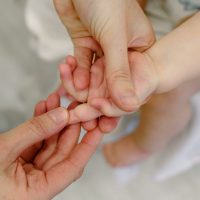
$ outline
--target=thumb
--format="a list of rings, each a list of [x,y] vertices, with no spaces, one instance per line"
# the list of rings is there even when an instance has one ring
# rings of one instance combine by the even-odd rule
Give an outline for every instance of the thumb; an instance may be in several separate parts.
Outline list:
[[[110,94],[112,99],[117,106],[123,110],[129,112],[133,111],[136,106],[137,108],[138,101],[135,93],[133,84],[131,80],[131,74],[129,66],[128,57],[128,53],[126,36],[125,34],[121,34],[119,33],[117,38],[115,35],[115,40],[111,37],[104,42],[103,47],[104,52],[105,56],[106,68],[106,78],[109,91]],[[107,37],[108,39],[108,34]]]
[[[67,125],[69,116],[68,117],[68,113],[66,109],[60,107],[45,114],[38,117],[32,119],[28,121],[14,129],[8,132],[8,134],[5,134],[5,138],[4,142],[6,143],[8,147],[9,161],[14,159],[14,160],[25,150],[32,145],[50,137],[50,136],[54,135],[59,132]]]

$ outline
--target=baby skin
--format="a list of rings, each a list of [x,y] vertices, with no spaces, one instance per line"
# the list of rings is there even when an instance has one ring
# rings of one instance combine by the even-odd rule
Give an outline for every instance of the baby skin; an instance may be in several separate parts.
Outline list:
[[[179,134],[183,132],[183,131],[190,121],[192,115],[192,111],[190,101],[191,96],[199,90],[200,90],[200,80],[195,80],[190,83],[185,84],[174,90],[170,92],[163,94],[154,95],[147,104],[143,105],[140,110],[140,120],[138,125],[136,129],[128,135],[115,142],[111,143],[105,145],[103,151],[106,159],[108,163],[115,167],[128,165],[133,164],[148,158],[148,157],[162,149],[168,144],[168,142]]]
[[[189,101],[192,95],[196,93],[200,88],[200,82],[198,79],[200,72],[200,67],[199,65],[200,59],[197,52],[200,52],[200,41],[199,39],[200,29],[198,25],[200,20],[200,13],[197,14],[181,26],[159,41],[154,46],[144,53],[139,53],[133,52],[129,53],[129,61],[132,79],[138,101],[135,104],[137,109],[148,99],[150,95],[154,94],[151,100],[142,107],[140,122],[137,128],[134,132],[118,141],[111,144],[107,144],[104,148],[104,153],[107,160],[112,166],[122,166],[132,164],[148,157],[148,156],[164,147],[169,141],[183,130],[190,120],[191,116],[191,107]],[[76,60],[72,57],[68,57],[65,64],[60,65],[61,77],[64,85],[69,95],[82,102],[87,102],[82,104],[72,111],[71,116],[71,122],[74,123],[78,121],[88,121],[104,115],[109,116],[119,116],[127,114],[119,109],[112,101],[108,92],[104,76],[103,68],[104,64],[103,59],[97,60],[91,68],[91,79],[89,88],[83,91],[77,91],[73,85],[73,71],[76,67]]]

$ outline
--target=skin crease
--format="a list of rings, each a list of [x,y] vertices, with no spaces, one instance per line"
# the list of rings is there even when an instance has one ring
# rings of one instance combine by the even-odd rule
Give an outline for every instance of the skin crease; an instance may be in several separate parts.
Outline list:
[[[140,111],[140,121],[136,129],[128,135],[115,142],[105,145],[103,151],[107,162],[114,167],[118,167],[133,164],[146,159],[154,153],[159,151],[167,145],[169,141],[184,131],[191,119],[192,114],[193,114],[190,101],[192,96],[200,91],[200,86],[199,71],[200,69],[198,52],[200,47],[198,37],[199,39],[200,30],[198,24],[200,19],[200,15],[198,12],[197,14],[158,42],[146,52],[155,65],[155,63],[163,68],[157,68],[160,73],[160,83],[157,92],[171,91],[166,93],[153,96],[148,103],[143,106]],[[181,50],[185,48],[185,52]]]
[[[168,94],[155,97],[144,107],[141,122],[142,130],[139,128],[137,131],[137,140],[137,145],[135,146],[133,141],[136,139],[130,135],[130,139],[126,138],[114,144],[110,144],[109,149],[107,145],[104,152],[109,163],[114,166],[124,165],[136,162],[147,156],[141,149],[147,149],[148,154],[153,151],[152,147],[158,150],[164,146],[169,140],[171,138],[180,133],[180,129],[183,130],[190,118],[191,114],[191,110],[188,101],[192,95],[199,90],[199,81],[192,81],[192,80],[198,76],[199,64],[198,66],[199,60],[198,54],[200,45],[196,45],[198,41],[197,39],[200,32],[199,26],[196,25],[199,23],[200,16],[198,12],[196,15],[179,27],[177,28],[155,44],[155,45],[143,54],[137,53],[130,53],[132,58],[129,58],[130,62],[130,66],[134,66],[133,69],[138,66],[141,68],[145,69],[151,65],[158,74],[159,80],[155,81],[159,83],[155,91],[161,93],[168,91],[179,86],[181,88],[171,92]],[[153,131],[151,136],[151,128],[155,121],[159,121],[162,117],[157,119],[156,116],[144,124],[144,120],[146,117],[145,113],[154,113],[156,109],[161,111],[161,117],[163,111],[163,105],[165,105],[164,107],[169,107],[167,110],[170,121],[168,119],[169,124],[165,124],[167,118],[164,119],[161,132],[165,134],[160,139],[160,146],[156,146],[152,141],[156,140],[148,140],[149,136],[155,138],[156,134],[160,135],[160,132]],[[170,123],[172,113],[177,123],[182,123],[178,130],[176,129],[168,135],[168,128]],[[75,115],[77,120],[83,120],[84,112],[80,109],[74,109],[78,112]],[[187,52],[178,51],[179,48],[189,50],[193,52],[190,57],[187,56]],[[170,109],[172,106],[167,99],[174,102],[173,110]],[[70,67],[62,66],[61,73],[65,72],[64,69]],[[193,83],[188,83],[184,86],[180,86],[189,80]],[[178,113],[182,113],[180,118],[175,115]],[[74,59],[68,58],[66,64],[69,65],[68,61]],[[188,43],[188,38],[194,42]],[[67,82],[63,75],[63,82]],[[136,72],[134,69],[135,76],[138,77]],[[174,79],[171,79],[172,75],[175,75]],[[180,74],[181,75],[177,78],[176,74]],[[190,70],[192,66],[194,70]],[[91,72],[91,80],[93,74]],[[157,126],[157,130],[159,130],[159,126]],[[195,36],[193,32],[195,29]],[[183,42],[179,42],[180,39]],[[144,111],[148,109],[148,112]],[[140,144],[138,148],[138,143]],[[157,102],[155,106],[155,102]]]
[[[0,149],[1,153],[0,158],[0,199],[25,200],[50,200],[57,194],[67,187],[81,176],[84,168],[92,155],[95,151],[103,136],[103,132],[99,129],[99,125],[91,123],[84,124],[87,129],[87,133],[79,143],[78,142],[80,134],[80,123],[72,125],[68,125],[69,114],[67,110],[59,107],[59,96],[56,94],[52,94],[46,101],[42,101],[37,104],[35,110],[35,117],[31,120],[23,124],[12,130],[0,135]],[[118,123],[112,119],[104,118],[108,122],[101,125],[105,129],[113,130]],[[53,144],[54,150],[44,145],[46,141],[56,136],[54,135],[58,135],[56,145]],[[70,105],[68,109],[74,109],[77,105],[76,101]],[[107,123],[111,126],[107,127]]]
[[[93,0],[87,0],[83,1],[79,0],[54,0],[54,3],[60,18],[67,29],[71,37],[74,44],[74,52],[77,62],[77,67],[74,72],[75,76],[74,83],[75,87],[80,91],[87,89],[89,82],[89,73],[93,58],[94,51],[98,58],[105,54],[106,72],[106,79],[109,83],[109,89],[111,97],[117,106],[123,110],[130,111],[134,110],[137,105],[138,101],[135,95],[134,87],[130,83],[130,75],[127,50],[129,48],[141,51],[150,47],[155,40],[152,28],[147,18],[138,4],[136,0],[113,0],[109,1],[105,0],[101,1]],[[115,10],[115,12],[110,12],[110,9]]]
[[[73,111],[78,107],[76,102],[69,107],[69,112],[63,108],[59,108],[58,99],[56,95],[51,96],[45,101],[40,102],[36,107],[35,112],[35,118],[4,134],[0,135],[0,151],[2,152],[0,156],[0,185],[1,189],[0,194],[1,199],[6,199],[46,200],[51,199],[74,181],[80,177],[89,159],[96,149],[103,136],[102,131],[100,127],[106,125],[112,125],[104,128],[112,130],[116,125],[115,118],[105,117],[98,121],[94,121],[88,122],[83,125],[87,132],[81,143],[77,143],[80,132],[80,123],[68,125]],[[150,83],[153,83],[150,89],[159,93],[173,89],[183,83],[198,77],[200,72],[199,63],[200,60],[198,54],[200,47],[198,37],[200,33],[199,23],[200,19],[200,13],[198,13],[184,24],[158,42],[150,49],[145,53],[132,53],[129,57],[130,65],[134,67],[134,72],[137,72],[135,76],[140,74],[139,79],[134,79],[135,83],[143,83],[147,81],[146,77],[151,77]],[[144,99],[145,96],[149,96],[149,87],[146,92],[146,83],[141,89],[140,84],[136,84],[135,90],[137,95]],[[160,79],[155,81],[153,76],[146,76],[146,71],[147,67],[152,66],[150,73],[157,71]],[[108,98],[109,92],[105,83],[102,96]],[[105,106],[105,101],[96,104],[96,108],[101,109]],[[144,70],[137,71],[142,65]],[[103,62],[96,65],[99,66],[104,66]],[[148,141],[143,138],[144,145]],[[41,142],[47,144],[47,146],[41,145]],[[117,106],[112,111],[115,109],[120,112]],[[179,51],[184,48],[187,51]],[[107,123],[101,123],[104,119]],[[56,134],[60,136],[54,139]],[[180,77],[176,78],[179,72]],[[128,161],[124,161],[126,165]],[[92,114],[87,112],[87,115]]]
[[[160,40],[154,45],[144,53],[134,52],[129,53],[129,61],[133,74],[132,80],[134,84],[137,95],[140,100],[140,105],[142,105],[146,99],[150,96],[151,93],[163,93],[169,91],[190,80],[194,79],[198,76],[199,72],[199,67],[198,63],[200,62],[198,54],[200,45],[195,45],[200,41],[196,40],[200,32],[199,26],[195,25],[199,23],[200,13],[197,13],[196,15],[167,35]],[[94,111],[95,115],[96,116],[102,113],[109,116],[118,116],[125,113],[120,111],[114,104],[104,98],[110,92],[106,92],[103,89],[103,96],[96,94],[98,98],[91,102],[91,100],[88,102],[87,109],[89,108],[88,105],[91,105],[101,112]],[[65,76],[67,73],[70,74],[76,66],[76,60],[71,66],[67,59],[67,63],[61,69],[61,79],[63,80],[63,84],[66,85],[67,92],[75,98],[79,95],[78,91],[74,89],[72,93],[67,87],[68,83],[72,82],[73,78],[69,79]],[[85,115],[82,109],[77,110],[76,108],[74,116],[79,116],[78,118]],[[102,69],[104,65],[101,59],[92,66]],[[180,49],[186,49],[182,54],[178,53]],[[188,43],[189,39],[190,38],[191,43]],[[190,57],[186,56],[191,53]],[[176,77],[179,72],[180,76]],[[177,38],[179,38],[179,42],[177,42]],[[194,33],[190,30],[195,30]],[[73,61],[72,57],[69,59]],[[174,66],[178,66],[175,69]],[[67,69],[69,71],[64,71]],[[105,86],[106,91],[108,91]],[[83,106],[84,104],[79,106]]]
[[[198,77],[198,79],[190,81],[171,91],[167,93],[156,95],[153,96],[148,103],[141,107],[140,112],[140,118],[138,126],[131,132],[127,135],[114,142],[106,144],[103,149],[103,152],[106,160],[111,166],[115,167],[119,167],[126,166],[131,164],[135,164],[143,160],[149,158],[153,154],[159,152],[168,145],[169,142],[180,134],[184,133],[185,128],[187,127],[190,122],[193,112],[192,107],[190,102],[193,95],[200,91],[200,81]]]
[[[91,120],[103,115],[113,117],[121,116],[127,114],[127,113],[121,110],[114,104],[109,96],[109,90],[107,89],[107,85],[106,81],[104,77],[104,60],[100,59],[92,66],[91,71],[91,80],[90,87],[85,93],[81,93],[77,91],[73,83],[73,71],[76,67],[76,61],[74,57],[71,56],[66,59],[66,64],[61,64],[60,68],[61,78],[63,84],[67,90],[68,95],[72,96],[73,98],[78,99],[85,97],[87,98],[82,100],[87,103],[80,105],[76,108],[70,111],[70,116],[69,123],[75,123],[78,121],[86,121]],[[130,65],[131,67],[130,71],[132,72],[132,80],[141,103],[144,103],[147,97],[156,89],[157,81],[155,72],[153,68],[152,69],[149,65],[145,66],[141,61],[140,62],[142,54],[135,52],[129,54]],[[145,67],[139,67],[142,63]],[[85,115],[89,112],[90,114]],[[137,68],[135,67],[137,64]]]
[[[200,61],[200,57],[198,56],[200,49],[200,42],[199,38],[200,30],[200,12],[198,12],[188,20],[174,30],[165,37],[160,40],[147,51],[148,56],[152,59],[156,66],[163,66],[161,67],[157,67],[158,72],[159,71],[161,83],[157,90],[158,93],[166,92],[186,82],[194,79],[198,77],[200,73],[200,69],[199,65]],[[176,75],[179,74],[179,76]]]

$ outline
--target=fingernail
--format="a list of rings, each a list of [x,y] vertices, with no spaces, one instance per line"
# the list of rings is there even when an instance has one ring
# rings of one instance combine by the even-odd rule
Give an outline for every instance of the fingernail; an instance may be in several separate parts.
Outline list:
[[[65,122],[66,124],[68,121],[68,114],[67,110],[61,107],[59,108],[58,108],[47,113],[49,116],[55,123],[60,124]]]
[[[124,92],[124,94],[120,96],[120,98],[125,107],[130,111],[131,111],[135,110],[138,106],[138,102],[139,103],[137,98],[133,93],[129,91],[130,92]]]
[[[133,40],[129,43],[128,47],[130,48],[133,47],[141,47],[145,45],[146,45],[146,41],[142,38],[138,38]]]

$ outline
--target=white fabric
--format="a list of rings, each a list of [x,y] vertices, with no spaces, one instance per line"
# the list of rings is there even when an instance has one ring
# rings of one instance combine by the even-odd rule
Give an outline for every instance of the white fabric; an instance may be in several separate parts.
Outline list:
[[[27,4],[26,15],[26,19],[27,25],[31,31],[35,36],[34,43],[34,47],[38,53],[43,59],[50,60],[63,57],[67,54],[71,54],[73,48],[69,37],[57,17],[51,1],[47,0],[29,0]],[[169,148],[164,151],[154,160],[156,168],[155,180],[164,180],[174,176],[184,171],[189,169],[200,162],[200,136],[198,132],[200,129],[199,125],[200,115],[200,94],[197,94],[193,101],[193,106],[195,111],[195,115],[191,125],[188,127],[187,131],[171,143]],[[159,38],[166,34],[185,17],[190,15],[200,8],[200,0],[150,0],[147,10],[158,38]],[[132,179],[139,170],[141,165],[136,165],[126,168],[115,170],[116,177],[122,184]],[[129,132],[133,126],[136,126],[137,119],[134,116],[134,120],[129,117],[125,117],[115,135],[115,139],[121,136],[120,133],[125,132]],[[146,165],[144,161],[142,165]],[[111,139],[113,139],[111,135]]]
[[[73,53],[73,48],[72,43],[67,32],[58,17],[56,12],[54,8],[53,1],[45,0],[29,0],[27,3],[26,11],[25,15],[26,23],[30,31],[32,32],[33,36],[31,42],[31,43],[33,47],[39,55],[39,56],[45,60],[49,60],[49,61],[60,58]]]

